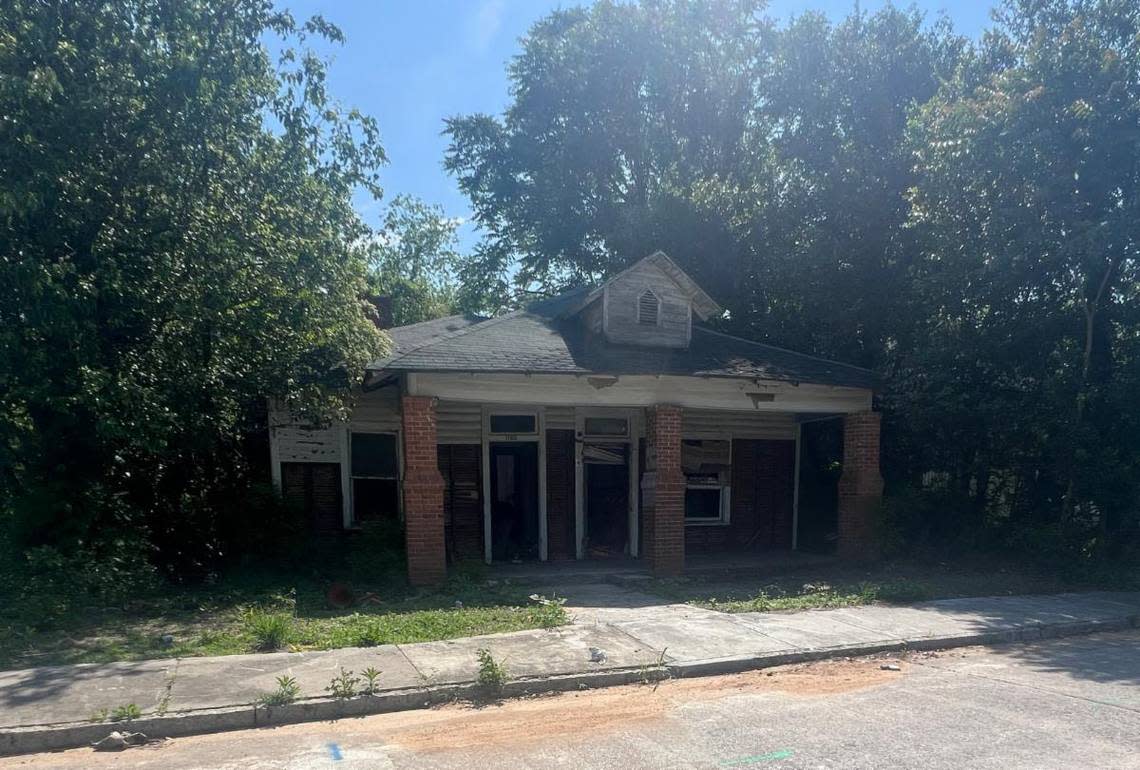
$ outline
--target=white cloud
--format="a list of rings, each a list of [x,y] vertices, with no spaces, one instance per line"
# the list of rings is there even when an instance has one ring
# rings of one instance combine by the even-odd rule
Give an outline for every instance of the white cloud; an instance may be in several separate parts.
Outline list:
[[[502,26],[506,5],[505,0],[484,0],[479,5],[469,23],[469,41],[472,48],[481,53],[486,51]]]

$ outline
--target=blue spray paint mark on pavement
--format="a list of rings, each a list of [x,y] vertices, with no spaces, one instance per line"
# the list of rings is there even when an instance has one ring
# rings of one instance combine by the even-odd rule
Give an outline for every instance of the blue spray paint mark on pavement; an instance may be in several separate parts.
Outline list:
[[[333,761],[341,761],[343,758],[341,750],[338,744],[330,742],[326,745]]]

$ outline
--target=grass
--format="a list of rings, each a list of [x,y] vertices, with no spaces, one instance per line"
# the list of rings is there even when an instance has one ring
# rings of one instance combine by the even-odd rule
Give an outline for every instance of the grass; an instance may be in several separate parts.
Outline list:
[[[1053,593],[1067,591],[1131,587],[1106,585],[1102,582],[1070,580],[1025,566],[1004,562],[980,561],[966,563],[944,564],[921,562],[894,562],[863,569],[855,569],[839,565],[814,567],[809,575],[773,575],[752,579],[721,580],[702,578],[652,580],[646,589],[666,599],[730,613],[796,611],[856,606],[879,603],[904,604],[944,598]]]
[[[373,584],[352,582],[353,594],[371,598],[345,610],[329,606],[327,578],[244,571],[221,579],[211,586],[168,587],[160,594],[142,597],[117,607],[94,606],[78,607],[60,616],[44,616],[33,607],[0,606],[0,669],[36,666],[236,654],[279,649],[302,651],[398,643],[410,643],[562,625],[567,616],[560,603],[534,600],[521,588],[508,585],[489,585],[480,577],[460,571],[446,586],[431,590],[410,588],[398,577]],[[163,642],[163,635],[173,636],[173,644]]]

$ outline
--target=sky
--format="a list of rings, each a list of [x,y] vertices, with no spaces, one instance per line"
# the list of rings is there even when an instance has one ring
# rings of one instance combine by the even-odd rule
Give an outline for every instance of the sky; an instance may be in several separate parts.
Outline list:
[[[290,10],[299,21],[318,13],[344,30],[347,40],[343,45],[317,48],[331,60],[328,86],[331,94],[345,107],[355,107],[377,119],[389,163],[381,175],[385,196],[379,204],[361,193],[354,202],[369,225],[379,226],[385,202],[404,192],[442,206],[447,216],[469,220],[469,206],[454,179],[441,167],[447,142],[442,133],[444,118],[476,112],[500,114],[508,104],[507,62],[519,49],[518,41],[535,21],[552,10],[583,4],[573,0],[278,0],[279,7]],[[915,0],[932,22],[940,14],[948,15],[958,33],[976,38],[988,24],[991,0]],[[782,21],[808,10],[819,10],[839,20],[854,8],[854,0],[770,0],[767,14]],[[478,240],[478,233],[468,222],[459,229],[461,251],[466,251]],[[882,0],[862,0],[862,9],[872,12],[883,5]]]

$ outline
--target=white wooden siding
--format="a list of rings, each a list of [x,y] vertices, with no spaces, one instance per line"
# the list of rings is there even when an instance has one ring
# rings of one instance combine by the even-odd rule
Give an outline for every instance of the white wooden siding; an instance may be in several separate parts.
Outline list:
[[[441,400],[437,406],[437,439],[439,444],[477,444],[481,442],[482,420],[482,409],[479,403]]]
[[[644,262],[635,266],[609,283],[604,290],[605,311],[604,315],[605,333],[608,340],[618,343],[671,347],[686,347],[691,337],[690,299],[665,272],[652,263]],[[638,301],[646,290],[652,291],[659,301],[658,324],[652,325],[638,323]]]
[[[719,410],[687,409],[682,412],[682,433],[685,438],[714,438],[720,436],[727,436],[731,438],[753,439],[794,440],[795,424],[793,414],[754,413]]]
[[[278,462],[307,462],[338,463],[341,459],[340,444],[336,426],[318,430],[308,430],[301,428],[286,426],[277,426],[272,429],[271,440],[275,442]]]
[[[567,429],[571,430],[575,429],[575,408],[572,406],[552,406],[545,409],[545,427],[547,430],[560,429]]]
[[[401,420],[399,408],[399,389],[395,387],[385,387],[374,391],[358,393],[356,402],[354,406],[350,423],[350,429],[359,431],[394,432],[400,428]]]

